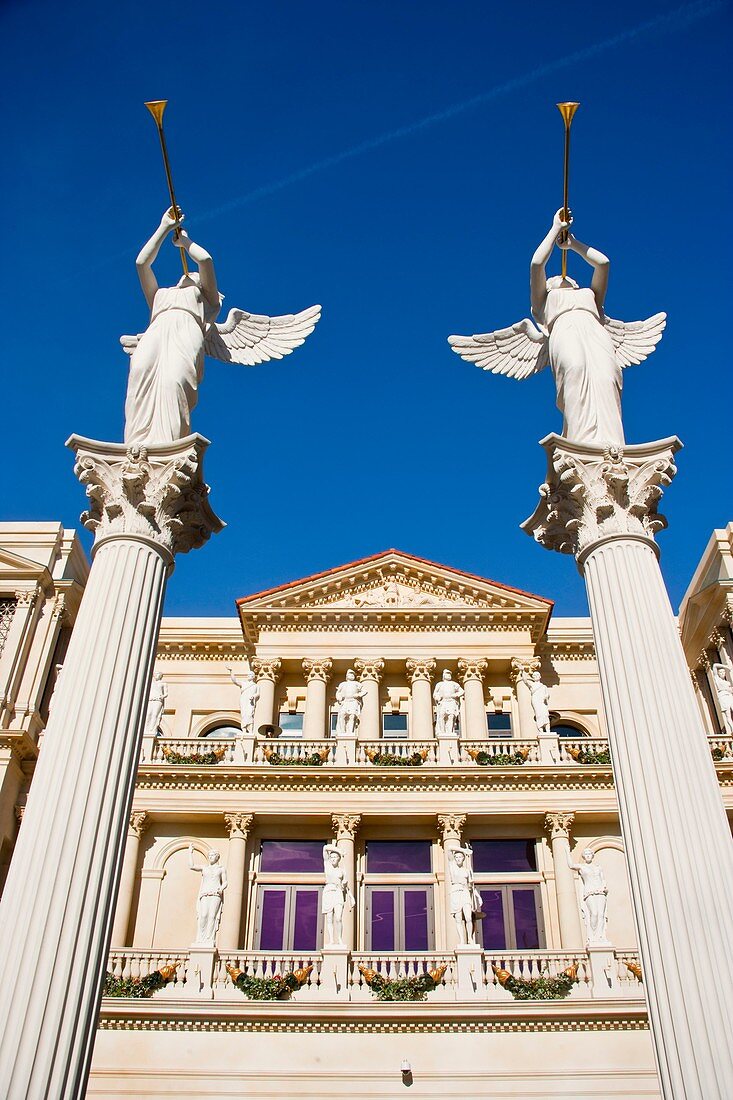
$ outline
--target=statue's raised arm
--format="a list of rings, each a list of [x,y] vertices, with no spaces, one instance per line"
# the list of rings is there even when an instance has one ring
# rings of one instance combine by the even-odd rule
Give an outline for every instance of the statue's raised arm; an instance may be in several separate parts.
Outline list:
[[[321,306],[315,305],[295,315],[268,317],[233,308],[223,324],[216,324],[221,305],[212,258],[206,250],[190,239],[180,225],[183,215],[170,209],[137,257],[137,270],[150,313],[150,324],[144,333],[120,338],[124,349],[131,357],[125,412],[125,442],[129,444],[167,444],[191,434],[191,412],[196,405],[206,355],[223,361],[251,365],[285,357],[304,342],[320,318]],[[173,244],[184,251],[199,270],[185,272],[174,287],[159,287],[153,270],[162,242],[173,231]]]
[[[561,209],[533,256],[530,269],[531,309],[538,328],[528,317],[508,328],[473,336],[450,336],[447,341],[457,354],[485,370],[522,380],[550,365],[555,379],[558,407],[563,414],[563,435],[574,442],[602,446],[625,444],[621,413],[622,367],[643,361],[660,341],[667,315],[659,312],[645,321],[626,323],[607,317],[604,310],[610,262],[602,252],[575,239],[569,231],[572,218],[564,222]],[[583,288],[567,276],[547,277],[546,266],[555,247],[576,252],[594,269],[590,287]]]

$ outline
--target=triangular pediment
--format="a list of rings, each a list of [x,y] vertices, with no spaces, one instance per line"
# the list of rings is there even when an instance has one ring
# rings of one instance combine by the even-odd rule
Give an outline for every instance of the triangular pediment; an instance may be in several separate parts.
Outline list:
[[[0,546],[0,584],[8,584],[14,581],[36,580],[44,584],[50,582],[50,575],[44,567],[37,562],[17,554]]]
[[[435,563],[395,550],[389,551],[242,599],[237,602],[242,613],[257,609],[316,609],[367,613],[383,611],[408,613],[433,609],[445,612],[486,609],[549,614],[552,606],[551,601],[488,579]]]

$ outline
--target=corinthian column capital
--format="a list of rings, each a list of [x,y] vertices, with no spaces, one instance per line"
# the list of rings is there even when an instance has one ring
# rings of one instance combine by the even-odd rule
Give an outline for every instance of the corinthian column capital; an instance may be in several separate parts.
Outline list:
[[[85,487],[90,506],[81,516],[82,524],[95,533],[95,548],[105,539],[121,536],[142,538],[155,544],[170,556],[197,548],[225,526],[214,513],[208,501],[209,488],[202,479],[202,460],[209,442],[199,435],[192,435],[170,444],[142,446],[109,443],[73,436],[66,442],[76,455],[74,472]]]
[[[411,683],[420,680],[431,681],[436,668],[436,660],[431,658],[408,658],[406,661],[406,667]]]
[[[129,826],[129,832],[133,834],[140,840],[147,827],[149,816],[146,811],[134,811],[130,813]]]
[[[355,837],[361,822],[361,815],[351,814],[333,814],[331,818],[334,834],[337,841],[343,838],[353,840]]]
[[[257,681],[264,680],[269,680],[275,683],[278,679],[282,663],[281,658],[253,658],[250,663],[252,669],[255,673]]]
[[[562,838],[568,840],[570,839],[570,832],[575,816],[572,812],[555,812],[551,813],[547,813],[545,819],[545,828],[549,833],[551,839]]]
[[[329,658],[306,658],[302,660],[302,665],[307,681],[316,680],[320,680],[325,683],[328,681],[332,667],[333,661]]]
[[[542,441],[548,460],[547,480],[539,488],[541,500],[533,515],[520,526],[546,548],[578,556],[594,543],[612,536],[637,536],[653,542],[655,533],[668,525],[656,509],[664,491],[676,474],[674,455],[682,446],[676,436],[642,445],[601,447],[577,444],[552,433]]]
[[[354,661],[354,667],[358,674],[361,681],[368,680],[372,680],[379,683],[383,672],[385,663],[383,659],[359,658]]]
[[[464,683],[469,680],[475,680],[482,681],[488,665],[487,659],[479,658],[459,658],[458,663],[458,668],[460,677]]]
[[[439,814],[437,817],[437,822],[442,834],[442,839],[444,844],[448,841],[456,841],[460,842],[462,836],[462,832],[466,822],[466,814]]]
[[[510,674],[512,682],[515,686],[517,682],[527,676],[531,676],[535,672],[540,670],[541,666],[541,659],[537,657],[531,658],[512,658],[510,668]]]
[[[224,823],[230,838],[237,837],[246,839],[254,819],[254,815],[249,813],[235,812],[224,814]]]

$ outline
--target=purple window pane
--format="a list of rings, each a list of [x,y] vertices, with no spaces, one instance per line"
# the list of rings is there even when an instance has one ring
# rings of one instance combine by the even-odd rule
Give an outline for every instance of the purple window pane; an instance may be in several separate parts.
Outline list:
[[[515,888],[512,892],[512,899],[516,937],[516,948],[521,949],[535,949],[540,947],[535,891],[531,889],[519,889]]]
[[[260,870],[264,872],[301,873],[323,873],[323,841],[275,840],[262,840]]]
[[[367,873],[391,874],[400,873],[431,873],[431,853],[429,841],[368,841],[366,846],[367,864]]]
[[[376,951],[393,951],[395,947],[395,893],[390,890],[372,890],[370,894],[371,908],[371,950]]]
[[[318,891],[314,889],[306,890],[296,890],[294,923],[292,948],[296,951],[308,951],[315,950],[317,946],[319,905],[318,904]]]
[[[284,926],[286,895],[286,890],[264,889],[261,895],[261,907],[262,913],[260,943],[260,950],[283,951]]]
[[[404,951],[419,951],[428,950],[428,917],[427,890],[406,890],[403,895],[404,905],[404,922],[405,936]]]
[[[507,947],[503,905],[503,891],[496,889],[484,888],[480,890],[482,901],[482,907],[485,917],[480,923],[483,945],[485,950],[503,950]]]
[[[477,840],[472,842],[474,873],[500,873],[536,871],[535,841],[518,839],[502,839],[500,840]]]

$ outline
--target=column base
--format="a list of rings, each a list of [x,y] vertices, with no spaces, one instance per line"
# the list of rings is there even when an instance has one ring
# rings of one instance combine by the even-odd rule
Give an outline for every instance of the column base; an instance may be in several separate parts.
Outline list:
[[[483,963],[483,951],[480,945],[474,944],[459,945],[455,948],[457,983],[457,995],[459,1000],[483,1000],[487,997],[484,986]]]

